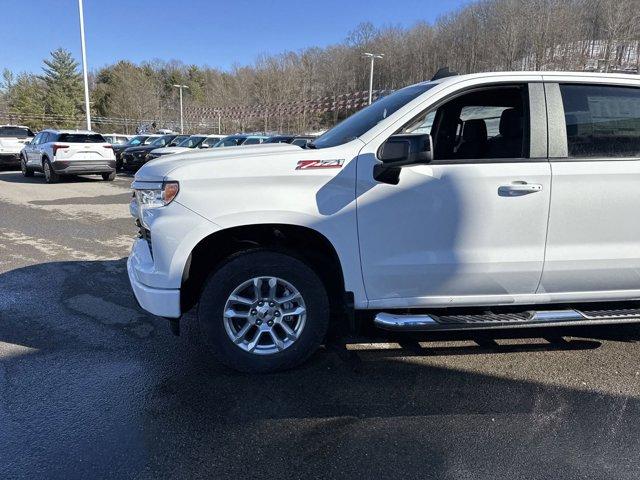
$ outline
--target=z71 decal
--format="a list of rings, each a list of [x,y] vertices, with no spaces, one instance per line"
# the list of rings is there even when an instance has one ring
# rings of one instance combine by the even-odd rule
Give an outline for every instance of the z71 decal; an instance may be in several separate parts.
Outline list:
[[[297,164],[296,170],[318,169],[331,168],[341,168],[345,160],[339,159],[341,160],[307,160],[299,161]]]

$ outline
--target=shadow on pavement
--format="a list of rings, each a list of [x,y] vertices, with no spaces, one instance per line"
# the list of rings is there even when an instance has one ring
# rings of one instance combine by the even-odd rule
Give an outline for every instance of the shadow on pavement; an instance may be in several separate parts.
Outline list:
[[[7,478],[198,478],[432,478],[437,479],[494,478],[637,478],[639,470],[640,406],[636,387],[620,387],[621,382],[639,382],[631,373],[639,366],[628,350],[610,361],[617,368],[601,379],[603,341],[621,342],[615,348],[628,346],[640,339],[638,327],[580,329],[495,333],[491,337],[445,334],[423,338],[385,337],[377,340],[397,341],[405,347],[389,351],[373,346],[354,351],[335,341],[300,368],[279,374],[250,376],[230,371],[212,361],[206,349],[198,343],[193,314],[185,316],[185,337],[172,338],[163,319],[152,318],[138,310],[129,289],[124,258],[116,261],[60,262],[30,266],[0,274],[0,464]],[[471,344],[445,345],[441,342],[466,342]],[[540,343],[542,333],[553,341]]]

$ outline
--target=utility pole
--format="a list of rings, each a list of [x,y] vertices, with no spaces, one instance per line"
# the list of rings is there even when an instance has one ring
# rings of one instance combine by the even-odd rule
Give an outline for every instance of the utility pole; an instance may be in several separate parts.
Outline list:
[[[363,55],[364,58],[370,58],[370,68],[369,91],[369,104],[373,103],[372,102],[373,80],[374,65],[375,59],[382,59],[384,56],[384,54],[368,53],[365,52]]]
[[[172,86],[179,89],[180,114],[180,133],[182,134],[184,133],[183,112],[183,89],[188,89],[190,88],[186,85],[181,85],[175,84]]]
[[[80,23],[81,48],[82,54],[84,90],[86,117],[86,124],[87,130],[91,130],[91,117],[89,99],[88,76],[86,53],[84,23],[83,12],[83,0],[78,0],[79,15]]]

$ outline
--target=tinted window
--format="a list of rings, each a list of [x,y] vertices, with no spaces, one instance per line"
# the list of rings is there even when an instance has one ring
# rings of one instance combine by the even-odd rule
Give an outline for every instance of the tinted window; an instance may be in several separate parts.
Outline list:
[[[205,138],[206,137],[198,136],[192,136],[185,139],[178,144],[179,147],[194,148],[201,144]]]
[[[104,138],[99,134],[91,134],[69,133],[60,133],[56,141],[70,143],[106,143]]]
[[[244,137],[228,137],[219,141],[216,145],[216,147],[220,147],[235,146],[239,145],[244,139]]]
[[[147,137],[145,136],[135,136],[127,142],[127,145],[131,146],[135,146],[139,145],[147,139]]]
[[[169,144],[175,137],[174,135],[164,135],[166,136],[156,137],[150,144],[150,145],[158,147],[163,147]]]
[[[0,127],[0,137],[10,137],[25,138],[34,136],[33,132],[29,129],[20,127],[10,127],[6,126],[4,127]]]
[[[201,146],[207,145],[205,146],[211,147],[215,146],[220,140],[220,138],[216,137],[208,137],[202,142]]]
[[[565,113],[569,157],[640,157],[640,89],[631,87],[621,87],[578,85],[560,85]]]
[[[249,138],[242,143],[242,145],[250,145],[262,143],[260,138]]]

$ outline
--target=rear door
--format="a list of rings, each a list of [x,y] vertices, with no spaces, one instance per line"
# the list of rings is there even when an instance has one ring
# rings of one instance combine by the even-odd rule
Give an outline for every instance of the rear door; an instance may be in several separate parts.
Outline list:
[[[47,132],[41,132],[36,135],[26,151],[27,155],[27,159],[30,164],[35,165],[35,164],[40,165],[41,161],[41,156],[40,145],[43,139],[47,134]]]
[[[546,84],[550,129],[550,149],[552,176],[552,193],[545,265],[539,292],[553,294],[561,298],[590,300],[624,298],[636,295],[640,288],[640,87],[629,85],[578,83],[568,78],[566,82]]]

